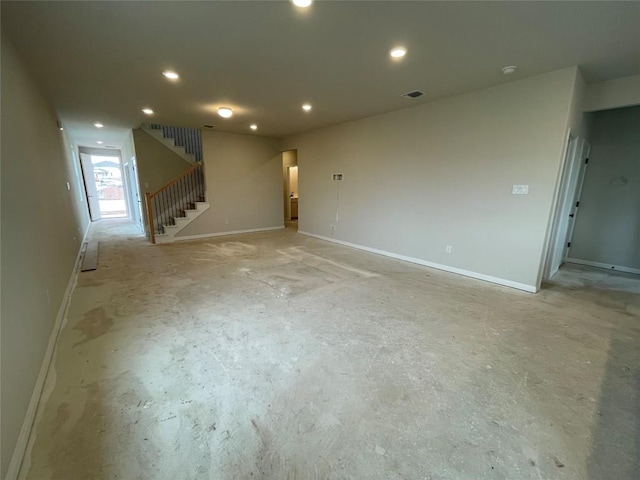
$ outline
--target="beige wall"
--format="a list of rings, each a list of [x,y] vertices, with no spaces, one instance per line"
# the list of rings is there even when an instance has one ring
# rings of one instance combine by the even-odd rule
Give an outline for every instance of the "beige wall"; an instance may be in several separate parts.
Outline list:
[[[290,196],[292,193],[294,197],[298,197],[298,168],[299,167],[295,166],[289,168],[289,186]]]
[[[590,154],[574,232],[569,253],[570,258],[640,270],[640,106],[597,112],[594,116]]]
[[[133,133],[134,145],[138,169],[139,187],[142,203],[143,222],[146,230],[148,224],[146,211],[145,192],[153,193],[191,166],[188,162],[147,133],[140,129],[134,129]]]
[[[125,140],[122,146],[121,153],[123,169],[123,179],[127,185],[125,187],[127,192],[129,215],[134,222],[140,226],[142,225],[142,211],[144,208],[144,198],[140,197],[139,187],[135,180],[137,176],[135,169],[137,169],[137,161],[134,147],[133,132],[130,131]]]
[[[283,147],[298,149],[298,166],[303,173],[300,177],[300,231],[383,251],[529,289],[536,288],[565,141],[577,71],[576,67],[555,72],[403,110],[319,130],[285,139]],[[529,184],[529,195],[511,195],[513,184]],[[345,174],[343,182],[333,182],[330,177],[333,172]],[[446,244],[454,247],[451,254],[444,253]]]
[[[211,207],[179,233],[176,237],[203,236],[219,233],[267,228],[283,227],[282,193],[282,159],[279,140],[263,137],[207,131],[202,131],[203,149],[207,191],[207,199]]]
[[[635,75],[611,80],[603,82],[594,83],[589,85],[586,92],[585,111],[597,111],[624,107],[640,105],[640,75]]]
[[[34,389],[56,318],[62,302],[89,221],[82,190],[74,175],[78,168],[72,159],[70,146],[56,124],[56,115],[16,55],[12,46],[2,37],[1,67],[2,71],[1,220],[2,289],[1,312],[1,458],[0,477],[5,477]]]

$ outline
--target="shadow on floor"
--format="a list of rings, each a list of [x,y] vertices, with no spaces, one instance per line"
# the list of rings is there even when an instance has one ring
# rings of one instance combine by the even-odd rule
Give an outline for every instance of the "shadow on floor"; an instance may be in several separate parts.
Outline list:
[[[640,318],[635,316],[628,320],[636,324],[630,328],[614,327],[612,334],[606,368],[602,382],[592,437],[592,451],[588,461],[588,479],[593,480],[612,478],[611,473],[615,472],[615,479],[640,479],[640,414]]]

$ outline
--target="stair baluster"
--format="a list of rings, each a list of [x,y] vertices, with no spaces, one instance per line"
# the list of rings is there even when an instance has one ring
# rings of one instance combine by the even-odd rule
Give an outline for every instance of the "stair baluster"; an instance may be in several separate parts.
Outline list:
[[[205,196],[203,167],[201,163],[196,163],[154,193],[146,193],[147,211],[151,242],[156,244],[156,235],[165,233],[165,226],[176,225],[175,218],[186,217],[186,212],[199,202],[204,201]]]

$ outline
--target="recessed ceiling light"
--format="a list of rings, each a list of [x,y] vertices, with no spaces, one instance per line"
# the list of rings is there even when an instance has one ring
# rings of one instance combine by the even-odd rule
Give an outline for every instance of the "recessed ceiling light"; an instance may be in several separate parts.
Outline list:
[[[179,76],[176,72],[167,70],[162,72],[163,76],[171,80],[176,80],[180,77]]]
[[[148,115],[151,115],[155,112],[150,108],[144,108],[143,107],[142,112]]]
[[[95,125],[94,126],[97,128],[103,128],[104,125],[101,123],[97,122],[93,124]]]
[[[406,48],[402,47],[393,47],[395,48],[391,49],[389,53],[391,57],[396,58],[401,58],[405,56],[407,52]]]
[[[96,143],[100,145],[101,145],[105,142],[101,141],[97,141]]]
[[[309,7],[312,3],[313,0],[292,0],[292,2],[295,6],[303,8]]]
[[[307,112],[309,112],[312,108],[312,106],[311,105],[307,103],[302,105],[302,109]]]
[[[218,115],[224,118],[228,118],[232,116],[233,115],[233,111],[231,108],[227,107],[222,107],[218,108]]]
[[[251,124],[250,127],[250,129],[255,130],[257,130],[258,126],[255,124]]]
[[[512,74],[516,71],[518,67],[516,66],[506,66],[502,68],[502,71],[504,75],[508,75]]]

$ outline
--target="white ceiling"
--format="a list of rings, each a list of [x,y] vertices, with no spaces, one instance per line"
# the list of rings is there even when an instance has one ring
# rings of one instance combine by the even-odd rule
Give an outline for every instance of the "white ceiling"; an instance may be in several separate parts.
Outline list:
[[[154,122],[197,127],[212,123],[217,130],[279,137],[398,109],[574,65],[580,65],[588,83],[640,74],[640,2],[474,2],[316,1],[309,10],[300,10],[287,1],[169,2],[118,1],[96,2],[2,2],[2,30],[7,33],[44,89],[77,144],[94,146],[97,139],[120,146],[128,130],[150,120],[140,111],[143,106],[155,109]],[[387,52],[394,45],[405,45],[409,54],[401,61],[392,61]],[[233,106],[236,115],[226,121],[215,114],[217,105]],[[173,84],[160,75],[168,67],[180,73],[181,79]],[[399,95],[418,88],[427,94],[419,99],[406,99]],[[518,65],[517,73],[508,77],[501,74],[504,65]],[[301,111],[302,102],[313,103],[312,113]],[[100,132],[92,126],[95,120],[106,124]],[[260,128],[255,134],[247,128],[254,121]]]

